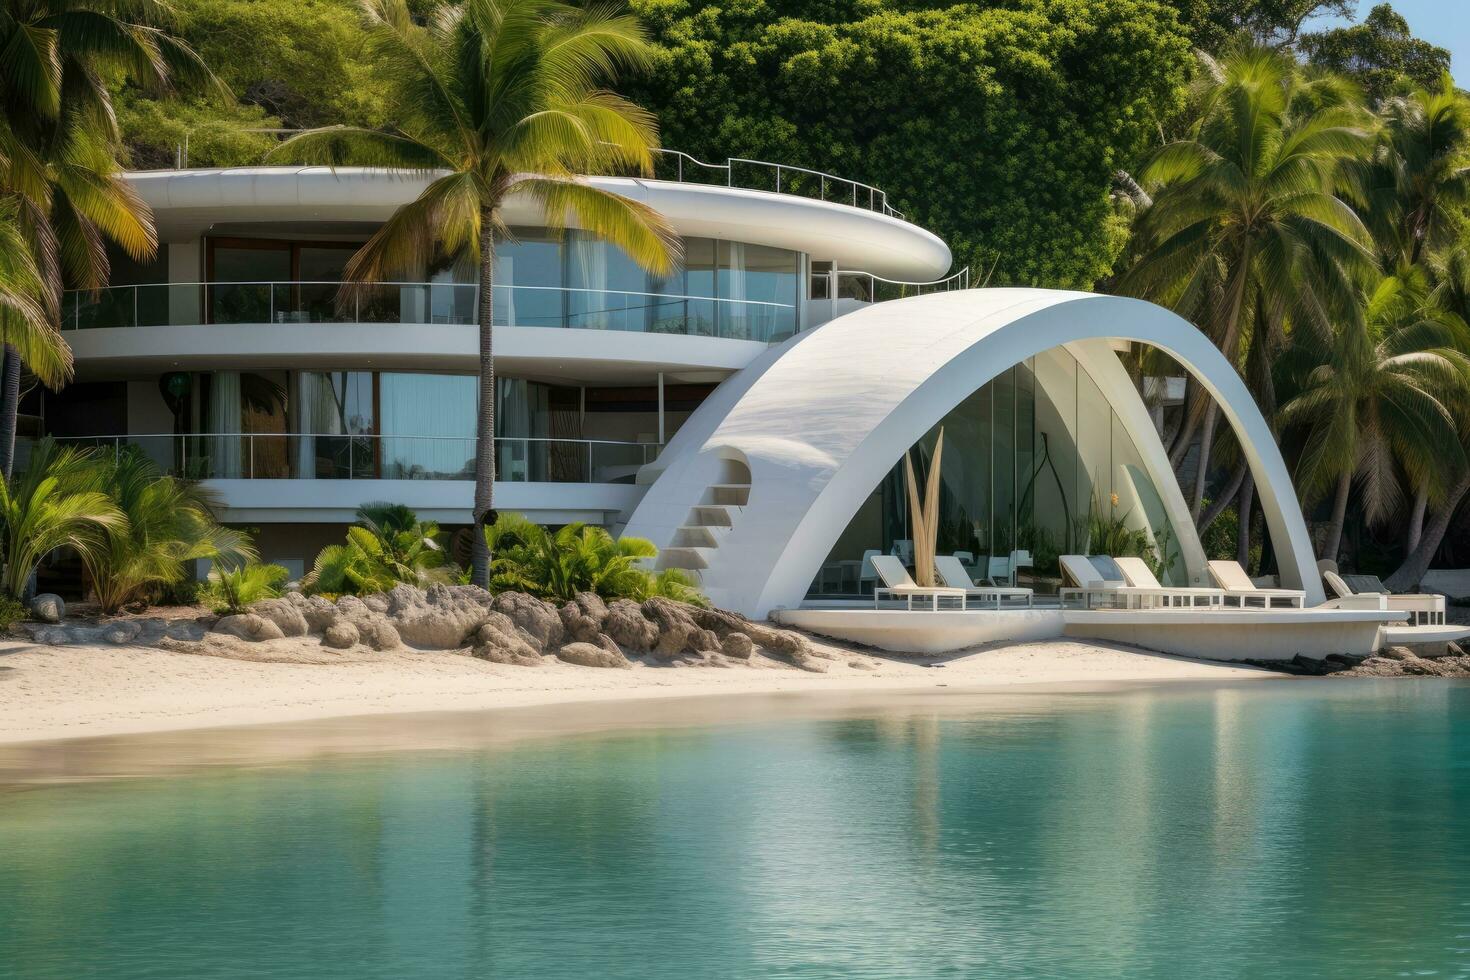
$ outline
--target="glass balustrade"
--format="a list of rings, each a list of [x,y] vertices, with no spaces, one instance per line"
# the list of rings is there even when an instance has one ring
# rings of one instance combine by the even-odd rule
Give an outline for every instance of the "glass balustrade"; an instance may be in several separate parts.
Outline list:
[[[140,451],[167,473],[187,479],[298,479],[474,480],[476,443],[475,438],[357,434],[210,434],[59,437],[57,443],[94,447],[105,452]],[[660,447],[654,444],[612,441],[502,437],[496,439],[497,482],[632,483],[639,468],[655,460]]]
[[[452,283],[394,283],[354,287],[335,282],[224,282],[117,286],[95,291],[69,291],[64,298],[62,326],[67,330],[185,325],[375,323],[470,325],[476,323],[478,286]],[[504,285],[493,289],[493,321],[496,326],[569,328],[717,337],[770,343],[788,338],[796,329],[796,304],[656,292],[585,289],[552,286]]]

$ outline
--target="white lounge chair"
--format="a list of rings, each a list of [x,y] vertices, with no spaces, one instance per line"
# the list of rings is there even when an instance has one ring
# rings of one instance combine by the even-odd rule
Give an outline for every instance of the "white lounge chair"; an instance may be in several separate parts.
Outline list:
[[[984,586],[976,585],[959,559],[954,556],[936,556],[935,567],[937,577],[946,587],[963,589],[968,600],[984,599],[993,602],[996,609],[1002,608],[1003,603],[1008,602],[1028,607],[1032,605],[1033,592],[1030,588]]]
[[[1445,626],[1446,609],[1445,596],[1436,594],[1392,594],[1376,576],[1345,576],[1328,569],[1323,574],[1324,583],[1335,596],[1326,605],[1337,608],[1363,608],[1410,613],[1409,626]]]
[[[1117,607],[1117,600],[1122,599],[1122,609],[1145,608],[1161,598],[1158,589],[1139,588],[1130,585],[1122,571],[1112,559],[1104,556],[1094,558],[1078,555],[1064,555],[1058,558],[1064,582],[1070,581],[1074,585],[1058,590],[1064,607],[1069,598],[1081,598],[1085,607],[1091,610],[1095,596],[1105,596],[1113,600],[1112,606]]]
[[[1154,591],[1162,605],[1169,607],[1182,606],[1192,608],[1202,605],[1212,608],[1223,606],[1225,593],[1222,588],[1166,587],[1161,584],[1146,562],[1135,556],[1114,557],[1113,561],[1123,574],[1130,587]]]
[[[1212,578],[1226,593],[1226,603],[1236,605],[1242,608],[1253,602],[1259,602],[1263,608],[1271,608],[1280,603],[1296,608],[1303,608],[1305,600],[1305,592],[1298,590],[1257,587],[1237,561],[1229,560],[1213,560],[1206,563]]]
[[[931,609],[938,610],[946,602],[952,607],[962,609],[966,608],[966,590],[961,588],[935,587],[923,587],[916,584],[897,557],[878,555],[870,560],[884,586],[874,590],[875,607],[885,595],[906,600],[909,609],[913,609],[915,597],[924,600]]]

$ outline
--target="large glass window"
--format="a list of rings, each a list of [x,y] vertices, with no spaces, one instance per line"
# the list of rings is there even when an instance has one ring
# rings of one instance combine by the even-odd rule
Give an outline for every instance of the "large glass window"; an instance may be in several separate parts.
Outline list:
[[[1151,482],[1136,446],[1091,377],[1065,349],[1058,348],[1007,370],[964,400],[910,450],[919,482],[925,482],[939,433],[943,429],[938,552],[958,556],[975,580],[1030,586],[1040,594],[1055,593],[1061,584],[1058,557],[1062,554],[1138,555],[1149,561],[1164,584],[1183,583],[1184,575],[1177,542],[1158,491]],[[865,558],[869,553],[894,554],[911,565],[914,552],[901,459],[864,503],[837,542],[810,588],[812,596],[870,596],[877,581]]]
[[[497,323],[525,326],[560,327],[564,325],[563,295],[561,291],[564,281],[562,240],[559,235],[539,229],[516,228],[511,239],[497,243],[496,284],[501,287],[494,290],[495,318]]]

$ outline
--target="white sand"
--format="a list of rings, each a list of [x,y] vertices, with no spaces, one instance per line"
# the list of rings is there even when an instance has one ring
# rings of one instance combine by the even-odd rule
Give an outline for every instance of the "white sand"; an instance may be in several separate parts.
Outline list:
[[[350,660],[319,646],[301,650],[299,641],[275,641],[297,644],[298,659],[332,660],[326,663],[256,662],[151,649],[95,646],[44,647],[12,642],[0,643],[0,744],[410,712],[455,711],[693,696],[822,691],[896,691],[928,688],[983,689],[1030,685],[1080,685],[1116,682],[1231,680],[1277,676],[1251,668],[1196,662],[1117,647],[1063,641],[991,647],[932,661],[898,660],[822,642],[818,648],[836,655],[827,674],[808,673],[762,658],[728,669],[636,665],[632,670],[585,669],[550,660],[539,669],[496,665],[448,653],[375,654]]]

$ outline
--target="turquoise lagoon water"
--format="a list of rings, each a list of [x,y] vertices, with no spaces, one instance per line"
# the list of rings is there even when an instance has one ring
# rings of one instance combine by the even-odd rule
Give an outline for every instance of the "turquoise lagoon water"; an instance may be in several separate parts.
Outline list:
[[[1207,690],[1162,689],[1053,698],[994,698],[833,717],[614,733],[442,752],[404,752],[183,776],[23,790],[0,796],[0,975],[9,978],[472,978],[1387,977],[1470,976],[1470,686],[1433,682],[1266,682]]]

